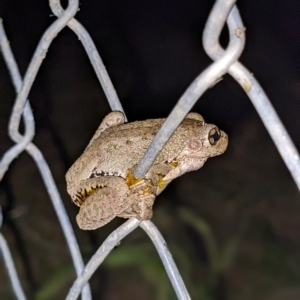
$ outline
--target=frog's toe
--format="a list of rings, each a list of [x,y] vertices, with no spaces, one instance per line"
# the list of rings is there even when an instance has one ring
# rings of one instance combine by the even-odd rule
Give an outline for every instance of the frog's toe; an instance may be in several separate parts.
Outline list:
[[[189,119],[197,120],[201,122],[205,123],[204,118],[202,117],[203,116],[195,112],[191,112],[187,114],[186,118]]]
[[[152,194],[147,194],[149,195],[144,195],[140,196],[140,201],[134,204],[133,208],[137,213],[136,218],[140,220],[147,220],[152,218],[153,212],[152,208],[156,197]]]
[[[108,128],[114,126],[119,125],[117,124],[122,124],[125,122],[125,118],[124,114],[120,111],[114,111],[110,113],[105,117],[100,125],[100,127],[102,130],[103,131]]]

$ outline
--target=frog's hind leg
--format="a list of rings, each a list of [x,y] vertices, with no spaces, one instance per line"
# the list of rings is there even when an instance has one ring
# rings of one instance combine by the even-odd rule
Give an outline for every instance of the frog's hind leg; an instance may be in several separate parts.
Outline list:
[[[127,209],[132,204],[129,198],[121,198],[116,191],[112,188],[108,187],[103,188],[99,189],[87,198],[82,205],[76,218],[78,225],[81,229],[88,230],[93,230],[101,227],[106,224],[114,218],[120,213]]]
[[[123,178],[112,176],[104,176],[100,177],[90,178],[81,182],[80,187],[79,195],[87,197],[82,199],[82,204],[79,212],[76,218],[78,224],[81,229],[92,230],[101,227],[110,221],[133,204],[134,199],[129,197],[130,191],[125,181]]]
[[[151,179],[152,183],[155,188],[155,192],[154,190],[155,195],[159,195],[173,179],[179,176],[179,168],[172,165],[172,163],[167,164],[163,163],[160,164],[152,165],[146,175],[147,178]]]

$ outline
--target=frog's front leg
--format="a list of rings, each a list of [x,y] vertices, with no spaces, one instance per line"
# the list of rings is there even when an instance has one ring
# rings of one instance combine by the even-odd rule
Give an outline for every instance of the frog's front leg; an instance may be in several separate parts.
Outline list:
[[[177,162],[172,162],[170,163],[164,163],[158,164],[151,166],[149,170],[146,175],[146,178],[149,178],[152,182],[154,187],[156,187],[155,192],[156,195],[160,194],[171,181],[181,175],[180,174],[180,173]]]
[[[124,179],[116,176],[104,176],[83,180],[80,184],[80,189],[78,192],[78,197],[79,201],[83,201],[76,219],[78,224],[81,229],[90,230],[96,229],[103,226],[132,205],[136,198],[130,196],[130,191]]]

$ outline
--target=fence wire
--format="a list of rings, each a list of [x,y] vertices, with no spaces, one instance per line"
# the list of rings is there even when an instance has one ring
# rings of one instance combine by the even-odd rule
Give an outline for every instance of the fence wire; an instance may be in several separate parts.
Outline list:
[[[147,233],[157,249],[178,298],[183,300],[191,299],[165,242],[159,231],[151,221],[145,221],[141,222],[134,218],[130,219],[110,234],[85,267],[84,266],[79,247],[57,188],[49,168],[41,152],[32,142],[35,133],[34,120],[28,97],[30,90],[47,51],[53,40],[64,27],[68,26],[79,37],[94,69],[112,110],[124,111],[99,54],[90,36],[86,30],[74,17],[78,9],[78,0],[69,0],[67,10],[62,9],[59,0],[50,0],[50,7],[57,20],[46,30],[37,47],[25,75],[23,83],[3,28],[2,21],[0,23],[0,46],[3,57],[11,76],[17,95],[11,114],[8,133],[15,145],[5,152],[0,162],[0,179],[2,179],[10,164],[20,153],[26,150],[36,163],[49,195],[60,223],[70,251],[77,277],[66,299],[77,299],[82,292],[82,299],[91,299],[91,293],[88,283],[89,279],[113,248],[125,237],[139,226]],[[136,178],[143,177],[159,153],[178,126],[202,94],[216,83],[227,72],[240,84],[249,97],[261,118],[299,189],[300,189],[300,162],[299,155],[292,141],[266,95],[259,84],[252,75],[238,60],[243,50],[245,41],[245,29],[234,0],[217,0],[208,18],[203,35],[203,45],[206,52],[214,62],[194,80],[179,100],[139,163],[135,173]],[[19,280],[5,237],[0,233],[0,247],[5,266],[15,295],[17,299],[26,299]],[[219,36],[226,22],[229,32],[229,43],[227,49],[223,50],[219,43]],[[19,132],[21,118],[24,123],[24,135]],[[2,224],[2,212],[0,208],[0,229]]]

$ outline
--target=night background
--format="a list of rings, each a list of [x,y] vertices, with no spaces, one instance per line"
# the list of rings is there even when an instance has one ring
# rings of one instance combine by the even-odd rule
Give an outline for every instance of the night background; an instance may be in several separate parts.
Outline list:
[[[229,135],[229,146],[225,154],[211,159],[198,171],[189,173],[173,181],[155,201],[153,221],[166,240],[192,299],[215,300],[263,300],[300,299],[300,198],[298,190],[254,108],[242,89],[228,74],[221,81],[202,96],[192,110],[203,115],[207,122],[215,124]],[[75,17],[89,32],[109,73],[129,121],[166,117],[190,83],[212,62],[202,48],[202,35],[205,23],[214,1],[108,1],[83,1]],[[65,173],[85,148],[102,119],[111,110],[81,43],[73,32],[66,26],[55,38],[39,71],[29,95],[36,126],[36,134],[33,141],[43,153],[49,165],[74,228],[85,261],[87,262],[108,235],[125,221],[119,217],[98,230],[90,232],[80,230],[74,220],[78,210],[66,192]],[[11,165],[0,185],[0,202],[4,215],[4,222],[1,230],[8,242],[24,289],[29,300],[64,299],[75,277],[66,242],[37,167],[25,151]],[[237,4],[246,29],[246,46],[240,60],[255,75],[273,104],[296,146],[300,150],[300,73],[300,2],[296,0],[285,1],[273,0],[250,1],[240,0]],[[153,244],[139,227],[116,247],[90,280],[94,299],[110,300],[149,299],[167,300],[176,298]],[[28,1],[0,0],[0,16],[23,77],[40,38],[56,17],[52,14],[47,1]],[[15,98],[15,92],[3,59],[0,54],[0,156],[13,145],[7,134],[9,117]],[[0,267],[0,299],[15,299],[2,260]],[[221,41],[225,48],[227,43],[227,34],[225,29]]]

